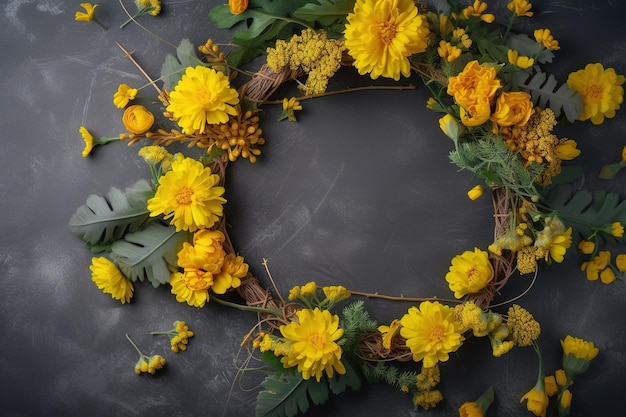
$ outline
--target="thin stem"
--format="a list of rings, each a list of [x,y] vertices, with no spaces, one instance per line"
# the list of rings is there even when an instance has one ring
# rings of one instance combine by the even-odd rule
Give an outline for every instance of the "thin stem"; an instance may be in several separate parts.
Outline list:
[[[282,315],[282,312],[279,310],[270,309],[258,307],[244,305],[233,303],[219,298],[214,296],[210,298],[220,304],[238,309],[244,311],[250,311],[259,313],[270,314],[279,317]]]
[[[143,357],[144,355],[138,347],[129,336],[128,334],[125,334],[126,337],[131,344],[139,354],[139,355]]]
[[[99,25],[103,30],[107,31],[108,29],[108,27],[103,24],[94,16],[92,19],[92,21]]]
[[[457,300],[442,298],[436,296],[432,297],[406,297],[402,295],[400,296],[394,296],[379,294],[378,292],[372,293],[348,290],[351,294],[363,296],[369,298],[377,298],[394,301],[418,302],[427,301],[441,301],[451,303],[462,303],[462,300]]]
[[[316,98],[359,91],[376,90],[414,90],[416,87],[410,84],[405,86],[372,86],[354,87],[322,93],[320,94],[297,97],[297,100],[301,101]],[[256,101],[265,104],[283,104],[282,98],[281,100],[261,101]]]

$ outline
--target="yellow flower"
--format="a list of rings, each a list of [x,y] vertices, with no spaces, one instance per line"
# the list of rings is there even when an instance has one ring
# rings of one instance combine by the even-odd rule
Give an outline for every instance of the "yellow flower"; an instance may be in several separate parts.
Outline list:
[[[590,281],[594,281],[598,279],[600,271],[604,270],[610,262],[610,258],[611,256],[610,251],[601,251],[594,257],[593,261],[585,262],[581,265],[581,270],[586,272],[586,279]]]
[[[226,201],[222,196],[225,191],[224,187],[219,186],[220,178],[217,174],[213,174],[209,167],[204,167],[202,163],[191,158],[178,158],[172,162],[171,170],[159,178],[159,184],[154,197],[147,201],[147,207],[152,218],[164,214],[165,221],[171,218],[170,223],[174,225],[177,231],[187,230],[192,232],[202,228],[211,228],[223,214],[223,205]]]
[[[534,37],[538,43],[542,43],[545,48],[549,50],[559,50],[560,48],[558,41],[555,40],[549,29],[538,29],[534,31]]]
[[[546,392],[546,394],[550,397],[554,395],[558,392],[558,388],[555,376],[553,375],[548,375],[550,376],[545,376],[544,380],[544,384]]]
[[[351,295],[351,294],[345,287],[341,286],[326,286],[321,288],[327,299],[332,303],[337,303],[344,300],[348,299]]]
[[[595,249],[595,243],[591,241],[583,240],[581,240],[577,246],[580,251],[585,255],[589,255],[593,253]]]
[[[484,192],[485,188],[481,185],[477,185],[467,192],[468,197],[472,200],[476,200],[482,196]]]
[[[141,14],[150,13],[150,15],[155,16],[159,14],[161,10],[162,5],[161,4],[161,0],[138,0],[137,7],[141,6],[144,10],[143,12],[139,12],[141,16]]]
[[[623,237],[624,233],[624,226],[619,222],[613,222],[611,226],[611,232],[612,236],[619,238]]]
[[[284,120],[286,117],[290,121],[297,121],[295,114],[295,111],[299,111],[303,109],[301,104],[294,96],[289,99],[285,98],[283,100],[283,114],[279,117],[278,121]]]
[[[555,372],[555,380],[557,384],[558,387],[564,387],[568,382],[566,373],[564,369],[557,369]]]
[[[439,125],[441,130],[450,138],[455,141],[457,141],[460,135],[460,127],[457,121],[451,114],[448,113],[439,119]]]
[[[148,356],[144,354],[126,333],[126,337],[135,349],[140,355],[139,359],[135,366],[135,372],[138,376],[142,373],[148,373],[154,375],[157,370],[161,369],[165,366],[166,362],[165,358],[159,355]]]
[[[582,339],[567,335],[565,339],[560,341],[563,349],[563,367],[570,380],[576,375],[586,371],[590,363],[599,353],[599,349],[595,346],[593,342],[586,341]]]
[[[90,154],[93,149],[94,145],[94,139],[92,134],[88,131],[86,127],[82,126],[79,127],[79,132],[82,136],[85,143],[85,146],[82,152],[82,157],[86,157]]]
[[[132,88],[128,85],[124,83],[120,84],[116,93],[114,93],[113,100],[114,105],[118,108],[123,108],[127,106],[129,102],[135,99],[138,92],[137,88]]]
[[[163,146],[148,145],[143,147],[138,151],[138,155],[142,157],[147,163],[154,165],[159,163],[166,159],[174,158]]]
[[[313,310],[305,309],[296,312],[299,321],[280,326],[280,333],[288,340],[285,355],[281,360],[286,368],[296,366],[306,381],[313,375],[319,383],[324,371],[328,377],[332,377],[334,373],[345,374],[346,370],[341,361],[342,349],[336,342],[344,333],[343,329],[339,328],[339,317],[331,314],[328,310],[321,311],[317,307]]]
[[[114,299],[119,300],[122,304],[129,303],[133,295],[134,288],[132,282],[126,278],[113,262],[106,258],[102,257],[98,258],[94,257],[90,266],[92,274],[92,280],[96,285],[100,289],[105,293],[110,294]]]
[[[603,123],[605,117],[609,118],[613,118],[623,101],[624,90],[622,86],[626,78],[622,75],[617,75],[613,68],[605,69],[600,63],[590,64],[586,65],[584,69],[569,74],[567,81],[567,85],[577,91],[582,97],[584,108],[578,119],[583,121],[590,119],[593,124],[597,125]]]
[[[80,5],[84,10],[85,8],[85,12],[76,11],[75,15],[75,19],[76,21],[80,21],[89,22],[93,20],[95,16],[95,8],[99,5],[97,4],[85,3],[81,3]]]
[[[558,408],[559,408],[559,415],[566,415],[570,414],[566,411],[570,408],[572,397],[571,391],[569,389],[565,389],[561,395]]]
[[[575,158],[580,155],[581,151],[577,147],[577,143],[573,140],[567,139],[562,141],[561,141],[556,145],[555,150],[555,155],[561,160],[571,160]]]
[[[387,349],[391,349],[392,340],[395,335],[401,327],[400,320],[394,319],[389,326],[383,325],[379,326],[378,329],[382,336],[382,343],[383,347]]]
[[[454,318],[454,309],[437,302],[426,301],[419,304],[419,308],[415,307],[409,308],[408,313],[401,318],[401,328],[400,333],[406,340],[406,346],[412,351],[414,361],[423,360],[423,366],[429,368],[435,365],[440,361],[448,361],[449,353],[456,351],[461,345],[464,339],[462,335],[463,327],[461,323]]]
[[[122,117],[122,121],[127,131],[136,134],[143,134],[151,128],[154,122],[154,116],[148,109],[141,105],[132,105],[125,109]]]
[[[166,109],[182,128],[182,133],[189,134],[204,133],[208,124],[217,124],[229,122],[229,115],[237,115],[235,107],[239,102],[238,92],[231,87],[227,76],[213,69],[202,66],[196,67],[188,67],[181,79],[170,94],[169,103]]]
[[[509,340],[503,341],[499,339],[494,338],[490,338],[492,349],[492,353],[494,357],[500,357],[510,351],[514,347],[515,343]]]
[[[413,402],[415,407],[421,407],[427,410],[434,407],[443,400],[443,396],[440,390],[428,390],[422,391],[416,393],[413,398]]]
[[[459,410],[459,417],[483,417],[494,399],[494,392],[492,387],[489,387],[476,401],[470,402],[466,402],[460,406]]]
[[[234,15],[237,15],[242,13],[245,12],[248,6],[248,0],[228,0],[228,4],[230,12]]]
[[[301,287],[301,296],[304,297],[313,297],[316,295],[317,289],[317,284],[312,281],[307,283]]]
[[[530,11],[532,4],[527,0],[513,0],[507,4],[507,8],[518,16],[532,17],[534,13]]]
[[[419,14],[413,0],[357,0],[354,7],[354,11],[347,16],[347,23],[344,31],[345,43],[350,55],[354,58],[354,65],[361,75],[369,73],[372,79],[376,79],[381,76],[399,81],[401,74],[406,77],[410,76],[411,71],[409,59],[411,55],[425,51],[428,44],[429,35],[428,22],[424,15]]]
[[[151,335],[166,335],[169,337],[171,350],[176,353],[187,350],[187,346],[189,342],[189,338],[194,337],[194,332],[189,330],[189,328],[185,322],[186,321],[174,321],[174,328],[168,331],[158,331],[150,332]]]
[[[511,49],[509,49],[507,53],[508,62],[522,69],[526,69],[531,67],[534,63],[534,58],[529,57],[525,56],[520,56],[518,51]]]
[[[487,8],[487,4],[479,0],[475,0],[473,4],[463,9],[462,13],[465,18],[468,18],[473,16],[480,17],[481,20],[487,23],[491,23],[495,20],[495,16],[492,14],[484,14]]]
[[[487,121],[491,114],[491,105],[497,91],[501,86],[500,80],[496,78],[496,72],[494,68],[486,65],[481,65],[475,60],[467,63],[462,72],[455,76],[450,77],[447,91],[461,107],[461,120],[464,125],[469,126],[477,126]]]
[[[475,248],[474,251],[466,251],[460,255],[454,257],[445,278],[454,294],[455,298],[461,298],[467,294],[472,294],[480,291],[491,281],[494,275],[494,271],[490,261],[488,252]]]
[[[539,417],[545,417],[547,408],[549,401],[548,397],[542,384],[538,384],[534,387],[521,398],[520,403],[527,399],[527,409],[534,414]]]
[[[218,294],[222,294],[231,288],[238,288],[241,284],[241,279],[247,275],[249,269],[249,265],[245,263],[243,257],[230,253],[225,258],[220,272],[215,276],[212,288],[213,291]]]
[[[561,263],[567,250],[570,246],[572,241],[572,227],[568,228],[564,233],[556,234],[551,234],[551,228],[547,227],[543,231],[539,232],[535,243],[535,247],[540,248],[545,254],[545,261],[553,260],[558,263]],[[544,241],[547,236],[549,238]]]
[[[626,254],[618,254],[615,260],[616,266],[620,272],[626,272]]]
[[[600,278],[601,282],[605,284],[609,284],[616,280],[616,276],[612,268],[606,268],[600,272]]]
[[[437,49],[438,55],[442,58],[448,62],[453,62],[461,55],[462,51],[461,49],[444,40],[441,40]]]
[[[508,314],[507,325],[510,330],[511,339],[519,346],[530,346],[533,341],[537,340],[540,335],[541,330],[540,325],[529,311],[518,305],[516,303],[508,309]]]
[[[531,116],[534,112],[534,107],[529,94],[525,92],[502,92],[497,98],[494,112],[491,116],[491,120],[497,125],[506,127],[516,125],[522,126],[526,124]]]
[[[626,147],[625,145],[622,149],[621,156],[621,160],[624,162],[626,162]]]

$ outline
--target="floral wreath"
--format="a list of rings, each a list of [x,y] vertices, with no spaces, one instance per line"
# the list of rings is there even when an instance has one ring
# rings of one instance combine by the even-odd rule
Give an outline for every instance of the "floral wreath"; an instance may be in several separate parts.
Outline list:
[[[493,355],[499,358],[515,347],[533,347],[539,360],[536,384],[520,399],[534,415],[569,415],[572,398],[571,384],[584,372],[600,350],[591,342],[571,335],[564,336],[562,368],[549,375],[544,372],[539,341],[541,327],[529,311],[513,303],[504,314],[494,310],[493,300],[514,273],[536,275],[542,264],[561,263],[568,251],[575,247],[589,258],[580,267],[588,280],[626,281],[626,254],[611,255],[610,246],[621,241],[626,223],[626,205],[617,193],[590,193],[570,185],[581,172],[563,163],[580,155],[575,140],[557,137],[552,131],[559,121],[589,121],[597,126],[615,115],[622,102],[625,77],[597,62],[571,73],[563,85],[542,70],[540,65],[552,61],[560,46],[549,29],[534,30],[533,37],[512,31],[514,20],[533,17],[532,4],[526,0],[512,0],[506,5],[511,14],[507,25],[500,25],[481,0],[462,8],[455,0],[437,1],[435,11],[412,0],[231,0],[210,10],[209,17],[223,29],[236,28],[228,55],[210,39],[197,48],[185,39],[164,61],[158,85],[120,44],[120,48],[156,89],[166,119],[175,125],[169,130],[154,127],[155,115],[138,102],[138,90],[122,82],[112,98],[127,132],[118,136],[96,138],[82,125],[79,130],[85,142],[83,157],[89,156],[95,146],[119,140],[129,144],[148,143],[139,150],[151,173],[151,182],[142,180],[122,191],[113,187],[106,196],[91,195],[70,219],[69,226],[97,256],[91,262],[92,279],[99,288],[123,304],[130,302],[136,282],[148,281],[155,287],[168,284],[177,301],[201,308],[211,301],[258,314],[259,322],[246,336],[246,342],[273,371],[265,380],[256,405],[256,416],[294,416],[348,389],[358,390],[364,382],[385,382],[410,395],[415,408],[430,409],[442,400],[439,367],[471,337],[488,337]],[[451,161],[485,181],[467,192],[472,201],[489,189],[494,202],[495,240],[487,249],[473,248],[453,257],[445,279],[455,299],[423,298],[388,325],[379,325],[368,313],[362,300],[350,301],[351,297],[364,294],[339,286],[318,287],[314,281],[293,287],[285,298],[262,285],[230,243],[224,220],[226,166],[243,158],[254,164],[264,143],[259,111],[284,83],[296,82],[303,96],[280,99],[284,111],[279,120],[295,121],[302,100],[327,94],[329,80],[344,66],[354,67],[362,77],[399,79],[417,74],[433,96],[425,106],[441,115],[440,128],[452,141]],[[173,352],[184,351],[194,334],[183,321],[176,321],[172,330],[152,333],[168,335]],[[496,392],[489,386],[479,398],[461,404],[460,416],[484,416]],[[147,356],[128,338],[140,355],[135,372],[155,374],[167,362],[161,355]],[[160,0],[134,0],[138,9],[122,27],[144,15],[159,15]],[[200,159],[168,152],[166,146],[176,143],[207,150]],[[82,3],[85,12],[76,12],[76,20],[102,24],[95,15],[96,4]],[[613,178],[626,164],[626,147],[619,162],[602,167],[601,178]],[[265,63],[254,73],[238,70],[260,55]],[[402,370],[396,363],[412,361],[421,364],[419,370]],[[220,296],[235,292],[246,304],[229,302]],[[249,76],[235,89],[235,73]]]

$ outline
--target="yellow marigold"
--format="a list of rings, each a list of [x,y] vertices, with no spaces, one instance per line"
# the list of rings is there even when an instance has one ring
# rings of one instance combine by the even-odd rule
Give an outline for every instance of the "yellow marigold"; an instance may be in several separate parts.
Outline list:
[[[485,188],[481,185],[476,185],[471,189],[467,192],[468,198],[471,200],[476,200],[482,196],[484,192]]]
[[[463,9],[462,13],[465,18],[468,18],[473,16],[478,17],[483,21],[487,23],[492,23],[495,19],[495,15],[491,14],[484,13],[488,7],[486,3],[479,0],[475,0],[473,4]]]
[[[555,156],[561,160],[571,160],[575,158],[580,155],[581,151],[577,148],[577,144],[574,140],[568,139],[559,141],[555,148]]]
[[[624,226],[619,222],[613,222],[611,225],[611,233],[613,237],[619,238],[623,237],[624,233]]]
[[[241,14],[241,13],[245,12],[248,6],[248,0],[228,0],[228,4],[230,12],[235,15]]]
[[[225,191],[224,187],[218,185],[220,181],[219,175],[211,173],[210,168],[206,167],[200,162],[191,158],[178,158],[172,162],[171,170],[159,178],[159,184],[154,197],[148,200],[147,205],[151,217],[165,215],[164,220],[171,219],[170,223],[174,225],[177,231],[187,230],[192,232],[202,228],[211,228],[223,214],[223,205],[226,201],[222,196]]]
[[[99,4],[94,4],[88,3],[84,2],[86,3],[80,3],[80,5],[85,11],[86,12],[81,12],[79,11],[75,12],[75,19],[76,21],[80,21],[89,22],[93,20],[95,16],[95,9],[98,5]]]
[[[133,295],[134,288],[132,282],[124,276],[115,264],[105,257],[94,257],[90,266],[92,274],[92,280],[100,290],[105,293],[110,294],[112,298],[119,300],[122,304],[129,303]]]
[[[561,344],[563,351],[563,367],[567,375],[572,379],[575,375],[580,374],[586,371],[590,363],[599,353],[599,349],[595,346],[593,342],[586,341],[580,338],[567,335],[564,340],[561,340]]]
[[[382,343],[383,347],[387,349],[391,349],[391,346],[393,338],[401,327],[400,320],[394,319],[389,326],[385,325],[378,326],[378,330],[382,336]]]
[[[467,294],[472,294],[480,291],[491,281],[494,275],[493,267],[490,261],[488,252],[475,248],[474,251],[466,251],[460,255],[454,257],[445,278],[454,294],[455,298],[461,298]]]
[[[280,331],[283,337],[287,339],[288,346],[284,357],[280,359],[285,367],[296,367],[306,381],[313,375],[319,383],[324,372],[331,378],[335,372],[343,375],[346,371],[341,361],[342,349],[336,342],[343,334],[343,329],[339,328],[339,317],[331,314],[328,310],[321,311],[317,307],[313,310],[305,309],[296,312],[299,321],[280,326]]]
[[[443,400],[443,394],[438,390],[429,390],[416,393],[413,398],[413,402],[415,407],[421,407],[427,410],[434,407]]]
[[[354,59],[354,65],[361,75],[369,73],[372,79],[376,79],[381,76],[399,81],[401,74],[407,78],[411,72],[409,59],[411,55],[425,51],[427,47],[429,35],[428,22],[424,15],[420,14],[413,0],[357,0],[354,7],[354,11],[347,16],[347,22],[344,33],[346,46],[350,54]]]
[[[501,86],[501,82],[496,76],[496,72],[494,68],[487,65],[481,65],[475,60],[467,63],[462,72],[455,76],[450,77],[447,91],[461,107],[461,120],[464,125],[469,126],[477,126],[487,121],[491,114],[491,105],[495,97],[496,92]]]
[[[522,69],[527,69],[534,65],[534,58],[529,57],[521,55],[520,56],[518,51],[511,49],[509,49],[507,53],[508,62]]]
[[[534,12],[530,11],[533,5],[527,0],[513,0],[507,4],[507,8],[518,16],[532,17]]]
[[[133,88],[126,84],[124,83],[119,85],[118,90],[114,94],[113,98],[113,102],[116,107],[121,109],[127,106],[130,101],[134,100],[138,92],[137,88]]]
[[[624,90],[622,86],[626,79],[623,75],[617,75],[613,68],[604,69],[603,65],[599,63],[590,63],[583,69],[569,74],[567,81],[567,85],[577,91],[582,97],[584,108],[579,117],[580,120],[586,120],[590,119],[593,124],[597,125],[603,123],[604,118],[613,118],[623,101]]]
[[[502,92],[497,98],[494,111],[490,119],[498,126],[525,125],[528,121],[534,112],[534,108],[530,94],[523,92]]]
[[[453,62],[461,55],[462,51],[461,49],[444,40],[441,40],[437,49],[438,55],[443,59],[450,63]]]
[[[125,110],[122,116],[122,121],[127,131],[136,134],[143,134],[151,128],[154,122],[154,115],[145,107],[141,105],[132,105]]]
[[[560,47],[557,40],[555,40],[549,29],[538,29],[534,31],[534,37],[538,43],[542,43],[545,48],[549,50],[559,50]]]
[[[541,332],[540,325],[529,311],[518,305],[515,304],[508,309],[508,314],[507,325],[511,332],[511,339],[519,346],[530,346],[534,340],[538,338]]]
[[[520,403],[527,400],[527,409],[534,414],[539,417],[545,417],[549,400],[549,399],[545,391],[545,387],[543,385],[543,381],[540,382],[528,392],[520,399]]]
[[[414,361],[423,360],[423,366],[427,368],[434,366],[439,361],[447,361],[450,353],[456,351],[461,345],[464,339],[462,335],[463,326],[454,316],[454,309],[437,302],[424,301],[418,307],[411,307],[401,319],[402,327],[400,331],[401,336],[406,339],[406,346],[412,351]]]
[[[228,122],[229,116],[237,113],[235,107],[239,102],[239,97],[237,91],[230,87],[230,82],[227,76],[213,69],[202,66],[188,67],[181,79],[174,88],[169,97],[169,104],[166,109],[177,122],[185,134],[205,133],[207,124],[216,124]]]

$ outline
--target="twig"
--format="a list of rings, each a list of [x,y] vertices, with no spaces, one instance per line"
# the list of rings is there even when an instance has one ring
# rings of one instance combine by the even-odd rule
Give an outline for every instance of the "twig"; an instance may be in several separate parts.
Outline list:
[[[158,94],[161,94],[161,89],[157,86],[155,82],[143,69],[132,56],[132,54],[125,49],[120,43],[116,42],[116,44],[124,53],[139,70],[149,82],[156,90]]]

